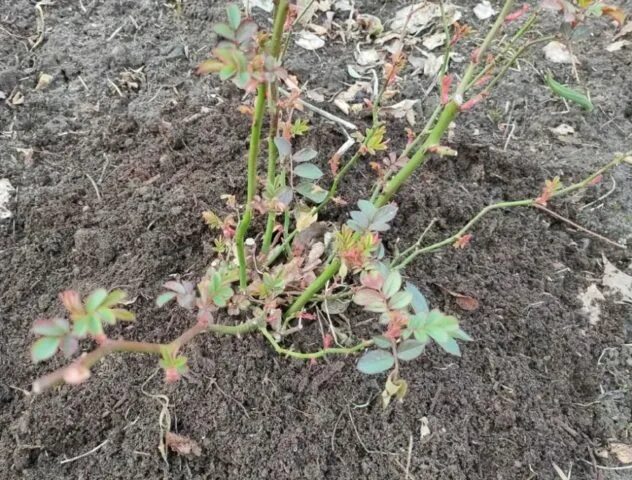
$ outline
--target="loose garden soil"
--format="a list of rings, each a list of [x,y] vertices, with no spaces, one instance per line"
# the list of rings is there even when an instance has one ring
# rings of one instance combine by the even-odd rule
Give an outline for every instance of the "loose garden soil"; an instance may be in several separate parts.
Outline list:
[[[63,364],[63,358],[35,366],[29,362],[30,325],[37,316],[61,314],[57,294],[64,289],[123,288],[132,295],[138,322],[115,327],[111,335],[164,342],[176,337],[192,321],[182,312],[153,306],[162,282],[174,274],[195,278],[212,260],[213,235],[200,219],[202,210],[222,211],[221,194],[243,195],[249,119],[236,111],[241,95],[232,85],[190,74],[215,43],[210,26],[222,18],[224,2],[185,0],[180,13],[159,0],[59,1],[43,6],[44,36],[33,50],[26,38],[37,34],[38,13],[34,1],[16,0],[0,5],[0,91],[24,94],[24,104],[0,106],[0,178],[7,178],[16,189],[9,207],[14,216],[0,223],[0,479],[395,479],[468,479],[559,479],[552,464],[572,473],[571,479],[632,478],[632,471],[597,471],[592,464],[617,466],[616,459],[595,455],[613,442],[632,444],[631,306],[609,296],[595,325],[580,312],[579,294],[603,275],[603,255],[629,274],[630,251],[610,246],[534,209],[492,213],[478,225],[469,249],[449,249],[417,259],[405,273],[427,293],[432,305],[458,316],[475,341],[463,346],[462,358],[449,357],[432,347],[422,359],[403,366],[411,390],[405,400],[383,411],[378,400],[385,378],[364,376],[354,369],[355,358],[331,358],[313,365],[277,356],[261,336],[238,338],[199,337],[186,348],[193,374],[175,386],[164,385],[154,357],[115,354],[98,363],[89,382],[36,396],[27,394],[33,379]],[[402,211],[387,239],[387,246],[410,244],[434,217],[439,220],[427,238],[436,241],[453,233],[484,206],[494,201],[534,197],[546,179],[560,175],[565,183],[576,182],[632,145],[632,49],[606,52],[615,28],[598,18],[591,39],[577,44],[578,70],[597,108],[590,115],[551,96],[538,73],[552,67],[560,80],[574,82],[570,67],[548,64],[537,48],[485,103],[461,118],[448,141],[460,154],[455,158],[432,158],[397,197]],[[551,204],[555,211],[622,244],[632,239],[630,168],[620,167],[595,188]],[[316,53],[292,48],[287,70],[329,98],[350,81],[345,66],[352,61],[354,44],[331,41]],[[167,465],[158,452],[160,411],[168,397],[171,429],[200,443],[201,456],[182,457],[170,452]],[[312,135],[300,141],[321,151],[322,162],[345,141],[339,128],[314,115]],[[350,203],[367,194],[373,174],[367,163],[360,165],[341,193]],[[358,9],[386,20],[406,2],[356,1]],[[399,98],[422,98],[430,79],[406,76]],[[481,305],[475,312],[462,312],[443,288],[476,297]],[[317,325],[295,340],[304,349],[319,349],[320,335]],[[564,122],[574,127],[576,135],[559,138],[548,130]],[[465,21],[479,28],[487,24],[474,18],[469,0],[462,6]],[[406,124],[399,121],[389,124],[389,135],[402,138]],[[47,89],[35,90],[41,72],[54,77]],[[418,118],[433,109],[434,93],[419,107]],[[344,219],[347,208],[333,207],[329,219]],[[613,193],[587,209],[580,208],[608,192],[615,185]],[[70,462],[63,461],[99,447],[95,452]],[[358,125],[366,125],[367,118],[352,117]],[[332,104],[320,106],[339,115]],[[365,325],[354,332],[372,333]]]

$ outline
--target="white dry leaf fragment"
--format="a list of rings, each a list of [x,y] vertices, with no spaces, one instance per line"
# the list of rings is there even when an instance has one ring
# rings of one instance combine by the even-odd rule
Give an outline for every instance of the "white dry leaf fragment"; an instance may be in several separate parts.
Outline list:
[[[305,30],[301,30],[297,35],[296,44],[303,48],[307,50],[316,50],[323,47],[325,45],[325,41],[323,39],[312,32]]]
[[[424,37],[422,41],[422,45],[428,50],[433,50],[441,46],[445,45],[446,36],[444,32],[440,32]]]
[[[304,26],[310,24],[320,4],[312,0],[297,0],[298,12],[298,16],[300,20],[300,24]]]
[[[243,0],[242,2],[245,8],[251,8],[255,7],[263,10],[267,12],[272,12],[274,8],[274,0]]]
[[[415,124],[415,114],[414,107],[420,100],[403,100],[395,104],[381,108],[381,112],[392,117],[397,119],[406,118],[407,122],[412,126],[416,125]]]
[[[604,264],[604,274],[602,279],[602,283],[607,289],[613,293],[617,293],[621,295],[623,301],[627,303],[632,303],[632,276],[629,275],[616,268],[605,256],[602,256]]]
[[[6,93],[4,91],[0,90],[0,100],[5,100],[6,98]]]
[[[342,111],[348,115],[357,109],[354,104],[361,104],[363,96],[362,93],[371,93],[372,89],[371,81],[358,81],[351,85],[344,91],[339,93],[332,102]]]
[[[632,44],[632,42],[628,40],[622,39],[624,40],[619,40],[612,43],[605,48],[607,52],[614,52],[620,50],[624,47],[628,45]]]
[[[431,431],[429,427],[429,423],[428,418],[425,416],[421,418],[420,423],[421,423],[420,428],[420,439],[422,439],[430,435],[431,435]]]
[[[347,65],[347,72],[349,75],[351,77],[357,80],[362,78],[362,75],[351,65]]]
[[[317,10],[323,12],[327,12],[331,10],[332,8],[332,0],[320,0],[316,2],[315,2],[317,6]]]
[[[422,69],[423,69],[424,63],[425,63],[425,59],[421,57],[412,55],[408,58],[408,62],[415,70]]]
[[[615,40],[628,34],[632,33],[632,21],[628,21],[614,37]]]
[[[336,98],[333,100],[333,104],[337,107],[344,113],[349,116],[350,110],[350,105],[346,101],[341,98]]]
[[[574,55],[573,56],[566,45],[560,42],[554,40],[545,45],[543,49],[546,59],[552,62],[557,63],[570,64],[574,62],[578,64],[577,59]]]
[[[440,3],[421,2],[403,8],[397,11],[394,18],[391,20],[390,27],[393,31],[399,32],[406,26],[406,32],[414,35],[434,25],[442,16]],[[461,13],[454,4],[448,3],[444,3],[444,9],[447,21],[450,25],[461,18]]]
[[[599,289],[596,284],[592,284],[587,287],[586,291],[582,292],[578,295],[578,298],[582,304],[580,312],[588,318],[590,325],[596,325],[601,320],[601,307],[599,302],[605,301],[605,297]]]
[[[15,189],[7,178],[2,178],[0,181],[0,219],[7,219],[12,217],[12,212],[9,210],[8,205],[10,201],[12,193],[16,190]]]
[[[311,90],[307,90],[305,93],[308,98],[313,101],[319,103],[325,102],[325,98],[323,94],[316,90],[312,89]]]
[[[361,50],[357,49],[354,54],[356,62],[361,66],[376,65],[382,60],[379,54],[376,49],[371,49]]]
[[[554,128],[549,128],[549,129],[553,134],[562,136],[571,135],[575,133],[575,129],[571,126],[563,123]]]
[[[488,0],[484,0],[477,4],[473,9],[474,14],[478,19],[483,20],[487,19],[491,17],[497,13]]]
[[[24,96],[19,90],[16,90],[13,95],[9,99],[12,105],[20,105],[24,104],[25,97]]]
[[[427,57],[424,62],[423,69],[423,74],[431,77],[436,75],[440,70],[442,66],[443,62],[443,56],[435,55],[429,52],[423,54]]]
[[[308,28],[316,34],[322,36],[324,36],[328,34],[328,29],[325,27],[312,23],[311,23],[307,25],[307,29]]]
[[[45,73],[41,73],[39,77],[38,82],[35,88],[35,90],[42,90],[47,88],[51,83],[53,79],[53,76]]]
[[[353,7],[352,3],[348,0],[337,0],[333,5],[335,10],[344,12],[353,10]]]
[[[610,443],[609,447],[609,451],[617,458],[620,463],[624,464],[628,464],[632,463],[632,446],[627,444],[619,443]]]

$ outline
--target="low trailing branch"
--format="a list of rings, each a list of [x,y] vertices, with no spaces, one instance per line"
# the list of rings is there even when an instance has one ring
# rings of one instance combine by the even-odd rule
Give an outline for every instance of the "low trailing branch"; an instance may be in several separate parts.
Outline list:
[[[485,207],[477,214],[463,227],[453,235],[441,241],[428,246],[416,249],[410,253],[397,264],[397,269],[402,269],[412,262],[416,258],[421,255],[433,252],[447,246],[452,245],[465,235],[486,215],[494,210],[514,208],[515,207],[539,207],[540,205],[538,198],[531,198],[522,200],[499,202]],[[581,181],[551,193],[550,198],[554,198],[564,196],[576,191],[587,187],[601,175],[624,162],[629,163],[630,154],[617,155],[613,160]]]

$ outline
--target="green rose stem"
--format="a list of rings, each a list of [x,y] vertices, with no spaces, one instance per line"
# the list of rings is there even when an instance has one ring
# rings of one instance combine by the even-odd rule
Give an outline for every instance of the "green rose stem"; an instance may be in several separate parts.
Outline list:
[[[269,108],[270,123],[268,141],[267,188],[269,189],[273,184],[275,180],[277,168],[278,152],[274,140],[277,135],[279,122],[279,110],[278,105],[279,95],[278,82],[276,79],[268,84],[269,96],[268,104]],[[283,31],[289,8],[288,0],[279,0],[276,10],[273,28],[270,53],[275,60],[279,62],[281,58],[282,38]],[[263,238],[262,251],[266,255],[270,250],[274,228],[276,221],[276,213],[272,211],[268,213],[265,232]]]

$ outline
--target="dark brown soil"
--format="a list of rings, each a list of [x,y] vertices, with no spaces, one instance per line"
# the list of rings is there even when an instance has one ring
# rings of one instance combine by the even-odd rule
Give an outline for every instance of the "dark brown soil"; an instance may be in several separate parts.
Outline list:
[[[31,53],[25,38],[36,33],[36,11],[31,1],[17,0],[0,6],[0,89],[8,95],[17,87],[26,97],[23,106],[0,106],[0,178],[8,178],[18,190],[11,207],[14,216],[0,225],[0,479],[312,479],[405,478],[428,479],[557,479],[552,463],[572,472],[572,480],[621,477],[600,477],[590,464],[594,452],[611,441],[628,442],[632,407],[630,363],[631,306],[607,300],[600,323],[592,326],[579,312],[578,293],[602,276],[602,253],[623,270],[631,263],[630,253],[604,244],[534,210],[497,213],[480,223],[470,249],[449,249],[416,261],[407,272],[437,307],[457,314],[476,341],[464,346],[463,358],[454,360],[432,348],[424,358],[403,368],[411,389],[406,401],[383,411],[377,402],[384,378],[363,376],[354,369],[354,359],[332,359],[312,366],[276,356],[262,337],[200,338],[187,347],[193,377],[175,386],[165,386],[155,372],[155,359],[142,356],[110,356],[97,365],[89,382],[35,397],[25,394],[34,378],[62,364],[60,359],[38,367],[29,363],[30,325],[37,316],[61,313],[55,296],[65,288],[123,287],[134,296],[138,323],[115,328],[113,334],[162,342],[177,336],[191,321],[179,311],[156,310],[152,300],[170,274],[197,276],[211,260],[212,236],[199,217],[206,208],[221,210],[221,193],[241,194],[245,185],[242,162],[247,145],[248,119],[235,111],[240,92],[213,79],[197,79],[188,73],[214,43],[209,26],[220,17],[224,2],[185,1],[180,17],[158,0],[83,1],[59,1],[44,7],[46,32],[43,43]],[[596,22],[594,37],[578,46],[579,70],[598,108],[588,115],[572,107],[569,112],[547,92],[534,68],[550,68],[537,51],[484,106],[459,121],[452,144],[460,153],[456,159],[432,159],[399,196],[401,212],[388,243],[413,241],[433,217],[440,220],[428,240],[445,238],[490,202],[534,196],[545,179],[560,174],[565,181],[577,180],[631,145],[632,50],[604,52],[614,33],[604,20]],[[554,210],[624,244],[632,238],[630,171],[621,167],[595,189],[554,204]],[[333,42],[317,54],[300,51],[291,56],[287,67],[301,79],[332,94],[341,88],[352,47]],[[191,458],[170,455],[167,466],[158,453],[160,396],[168,396],[173,430],[200,442],[203,455]],[[333,152],[344,140],[338,130],[315,116],[313,144],[322,152]],[[142,68],[145,75],[138,88],[117,93],[109,86],[122,71]],[[477,297],[482,307],[471,314],[460,310],[438,285]],[[386,19],[405,2],[356,2],[362,10]],[[363,164],[357,174],[361,185],[346,186],[342,193],[351,202],[363,195],[372,172]],[[576,128],[575,143],[563,143],[547,130],[564,122]],[[402,96],[416,99],[428,86],[426,77],[406,80]],[[578,210],[610,189],[614,177],[617,187],[601,208]],[[55,77],[48,90],[34,90],[40,71]],[[318,347],[316,330],[302,339],[306,348]],[[498,126],[504,123],[516,125],[510,143]],[[61,463],[105,443],[98,451],[72,462]],[[15,148],[34,148],[30,164]],[[389,131],[398,136],[406,125],[395,123]],[[465,20],[478,24],[467,4]],[[572,79],[570,70],[555,66],[560,75]],[[426,421],[431,435],[420,435]]]

